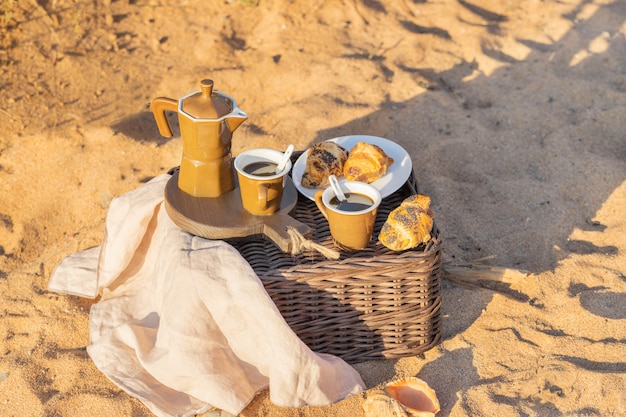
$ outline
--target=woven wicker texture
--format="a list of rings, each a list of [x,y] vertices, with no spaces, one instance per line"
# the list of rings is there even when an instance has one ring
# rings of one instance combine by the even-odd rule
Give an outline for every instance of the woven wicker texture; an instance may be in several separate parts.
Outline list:
[[[440,234],[435,224],[432,234],[433,238],[427,245],[401,252],[390,251],[377,241],[379,231],[391,210],[399,206],[403,199],[418,192],[416,179],[412,174],[402,188],[383,200],[378,212],[373,238],[368,248],[357,252],[342,252],[339,260],[329,260],[314,251],[293,256],[283,252],[270,242],[259,236],[231,242],[251,265],[288,324],[312,350],[337,355],[351,364],[375,359],[396,358],[417,355],[435,346],[441,338],[441,300],[440,273],[442,244]],[[300,196],[292,216],[312,227],[313,233],[312,240],[334,249],[327,222],[311,200]]]

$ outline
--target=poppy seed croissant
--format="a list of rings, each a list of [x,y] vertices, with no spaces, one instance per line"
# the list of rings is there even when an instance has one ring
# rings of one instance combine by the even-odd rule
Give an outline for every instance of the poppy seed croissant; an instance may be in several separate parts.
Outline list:
[[[391,212],[382,227],[379,236],[379,241],[386,247],[395,251],[400,251],[410,249],[418,246],[423,243],[427,243],[431,238],[431,233],[433,226],[433,220],[434,214],[429,208],[431,199],[427,196],[417,194],[409,197],[404,200],[401,205]]]

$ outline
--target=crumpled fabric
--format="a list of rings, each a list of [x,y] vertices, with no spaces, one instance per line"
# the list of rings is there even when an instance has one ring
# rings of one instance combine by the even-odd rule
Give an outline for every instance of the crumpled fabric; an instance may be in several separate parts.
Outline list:
[[[321,406],[333,403],[362,391],[366,387],[357,371],[338,357],[311,351],[288,326],[248,262],[229,243],[194,236],[178,228],[169,218],[163,204],[164,187],[171,176],[164,174],[134,190],[112,200],[107,216],[102,246],[69,255],[57,266],[49,281],[50,291],[93,298],[100,294],[101,299],[90,308],[90,341],[87,352],[99,370],[123,390],[140,400],[157,416],[190,416],[216,407],[237,416],[259,392],[269,386],[270,400],[277,405],[287,407],[310,405]]]

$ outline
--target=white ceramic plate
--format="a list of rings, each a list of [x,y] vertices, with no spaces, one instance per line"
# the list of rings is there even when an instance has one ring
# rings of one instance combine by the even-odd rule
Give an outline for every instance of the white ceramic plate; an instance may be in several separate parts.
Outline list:
[[[378,189],[382,196],[384,198],[390,195],[401,187],[409,177],[412,171],[412,162],[410,157],[406,150],[398,144],[390,140],[375,136],[361,135],[351,135],[328,140],[338,144],[350,151],[355,144],[362,141],[367,143],[376,145],[383,149],[387,155],[393,158],[394,162],[388,169],[385,175],[370,184]],[[302,176],[306,167],[306,161],[309,151],[307,150],[301,154],[293,166],[292,171],[292,177],[294,184],[300,193],[313,201],[316,189],[305,188],[301,184]],[[340,181],[344,179],[343,175],[338,178]]]

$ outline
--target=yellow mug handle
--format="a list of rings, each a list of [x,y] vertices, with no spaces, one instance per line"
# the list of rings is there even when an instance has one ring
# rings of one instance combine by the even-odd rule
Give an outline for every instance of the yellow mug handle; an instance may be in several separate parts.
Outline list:
[[[259,182],[258,185],[258,206],[260,210],[264,210],[267,208],[268,204],[268,190],[271,185],[271,183],[267,182]]]
[[[323,197],[324,190],[320,189],[321,190],[317,190],[314,196],[315,201],[316,205],[324,217],[328,220],[328,218],[325,205],[324,206],[322,195]]]

